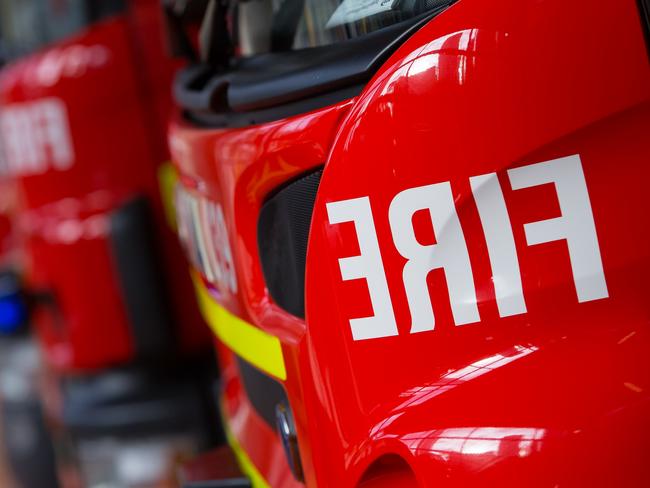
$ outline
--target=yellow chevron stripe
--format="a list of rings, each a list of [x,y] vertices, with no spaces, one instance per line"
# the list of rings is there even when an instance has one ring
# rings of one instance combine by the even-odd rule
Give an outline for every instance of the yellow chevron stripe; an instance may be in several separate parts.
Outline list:
[[[239,465],[242,471],[250,480],[253,488],[270,488],[270,486],[252,462],[243,448],[236,439],[229,427],[227,421],[224,421],[224,429],[228,443],[236,457]],[[223,414],[222,418],[226,418]]]
[[[214,300],[198,275],[193,271],[192,276],[200,309],[204,318],[215,334],[222,342],[236,354],[266,373],[282,380],[286,380],[286,370],[280,341],[277,337],[273,336],[232,314]]]
[[[176,215],[174,203],[174,190],[178,180],[178,175],[175,168],[169,160],[159,167],[158,172],[158,182],[165,215],[169,225],[172,229],[176,230]]]

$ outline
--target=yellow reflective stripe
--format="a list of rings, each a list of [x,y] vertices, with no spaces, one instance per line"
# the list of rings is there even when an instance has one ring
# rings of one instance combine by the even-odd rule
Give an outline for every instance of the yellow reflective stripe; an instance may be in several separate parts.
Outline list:
[[[193,272],[192,276],[200,309],[205,320],[219,339],[236,354],[266,373],[282,380],[286,380],[286,370],[280,340],[276,337],[269,334],[237,317],[229,312],[212,298],[199,276]]]
[[[228,426],[227,421],[224,421],[224,428],[227,440],[235,456],[242,471],[251,481],[252,488],[270,488],[270,486],[260,473],[252,462],[243,448],[238,442]],[[224,415],[221,416],[225,419]]]
[[[167,220],[172,229],[177,229],[174,199],[174,192],[178,177],[176,170],[171,162],[167,161],[160,166],[158,170],[158,182],[164,210]]]

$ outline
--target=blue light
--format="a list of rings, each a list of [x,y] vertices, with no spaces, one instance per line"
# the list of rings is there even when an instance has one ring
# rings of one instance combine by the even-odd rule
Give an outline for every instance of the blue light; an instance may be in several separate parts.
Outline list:
[[[26,321],[26,310],[23,302],[18,294],[13,294],[8,296],[0,297],[0,334],[9,334],[18,330]]]

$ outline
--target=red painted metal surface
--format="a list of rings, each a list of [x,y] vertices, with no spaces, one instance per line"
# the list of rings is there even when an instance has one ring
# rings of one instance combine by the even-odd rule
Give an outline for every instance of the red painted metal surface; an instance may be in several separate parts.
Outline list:
[[[0,176],[0,267],[4,267],[11,264],[11,257],[16,246],[16,237],[14,221],[15,205],[15,188],[11,181]]]
[[[239,293],[218,296],[227,309],[281,339],[287,368],[286,388],[296,421],[307,486],[574,486],[637,485],[649,479],[644,446],[650,431],[649,311],[645,283],[650,266],[650,236],[646,224],[646,186],[650,120],[650,69],[636,3],[630,0],[599,8],[592,2],[462,0],[418,31],[387,62],[356,100],[298,117],[244,129],[209,131],[176,120],[171,129],[170,144],[185,185],[223,205],[238,273]],[[427,275],[425,293],[435,314],[435,329],[415,333],[403,276],[406,260],[397,250],[388,212],[395,196],[408,189],[447,182],[467,250],[473,294],[460,304],[477,309],[477,318],[459,326],[452,313],[448,277],[437,269]],[[308,169],[326,163],[313,217],[307,263],[306,322],[290,316],[274,304],[265,288],[256,247],[257,216],[262,201],[272,189]],[[565,239],[532,245],[523,225],[561,216],[558,185],[542,184],[516,190],[510,170],[578,154],[607,292],[580,298],[577,286],[594,287],[591,274],[578,286]],[[518,260],[526,311],[508,315],[498,308],[495,293],[501,276],[495,272],[470,178],[496,172]],[[225,380],[224,403],[236,437],[271,486],[294,486],[276,434],[258,418],[245,397],[229,351],[220,345]],[[360,255],[359,232],[352,223],[331,224],[327,205],[367,196],[391,303],[371,303],[367,279],[343,279],[338,260]],[[397,335],[354,341],[349,319],[378,315],[378,304],[393,311]],[[449,228],[434,229],[426,211],[406,216],[420,245],[434,245]]]
[[[239,130],[199,130],[177,119],[171,128],[170,147],[183,184],[208,199],[222,205],[231,241],[238,278],[238,293],[233,294],[226,287],[219,290],[218,299],[229,311],[281,338],[284,346],[288,372],[287,388],[298,423],[304,422],[301,387],[298,368],[299,352],[305,332],[304,321],[288,314],[273,302],[265,286],[257,252],[257,215],[264,199],[278,185],[324,162],[338,126],[351,104],[346,102],[339,105],[289,120]],[[218,342],[223,388],[224,408],[235,436],[271,486],[300,486],[292,477],[279,437],[255,412],[245,394],[232,353]],[[308,450],[309,442],[306,438],[301,446]]]
[[[27,279],[33,290],[53,292],[59,312],[45,306],[36,310],[34,320],[48,360],[52,366],[62,371],[78,371],[105,367],[134,360],[134,344],[110,252],[107,233],[109,214],[136,194],[146,196],[153,207],[161,254],[167,262],[167,276],[177,323],[183,322],[179,335],[180,348],[187,352],[203,348],[210,342],[207,330],[197,312],[186,265],[176,241],[164,218],[156,170],[168,157],[164,135],[164,124],[170,105],[168,88],[174,65],[165,58],[161,14],[157,1],[136,1],[124,13],[93,25],[76,35],[5,67],[0,74],[0,105],[3,113],[10,113],[27,126],[16,125],[4,131],[6,157],[12,174],[21,189],[21,227],[25,235],[28,260]]]

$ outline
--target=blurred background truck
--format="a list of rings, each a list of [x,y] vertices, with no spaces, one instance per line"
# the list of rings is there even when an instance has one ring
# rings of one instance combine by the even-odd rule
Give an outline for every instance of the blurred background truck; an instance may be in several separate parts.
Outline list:
[[[166,55],[161,8],[156,0],[84,0],[80,1],[4,0],[0,4],[0,34],[5,65],[0,72],[0,134],[3,152],[3,178],[18,193],[13,221],[24,257],[19,273],[28,299],[30,321],[45,359],[42,386],[45,416],[52,435],[63,484],[98,486],[135,486],[173,478],[176,463],[216,441],[218,434],[212,399],[214,370],[209,336],[195,305],[190,278],[164,204],[165,163],[169,160],[164,132],[170,108],[169,84],[175,65]]]

